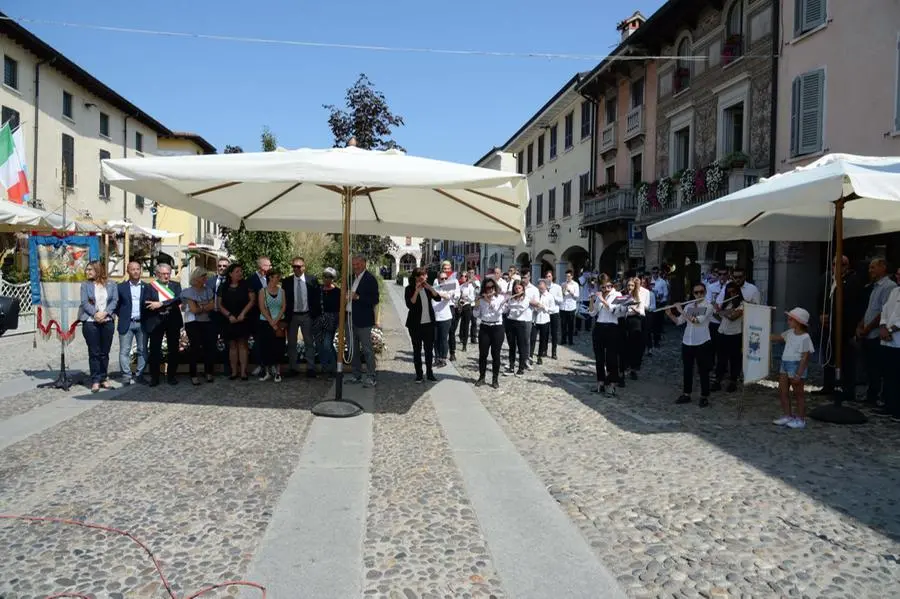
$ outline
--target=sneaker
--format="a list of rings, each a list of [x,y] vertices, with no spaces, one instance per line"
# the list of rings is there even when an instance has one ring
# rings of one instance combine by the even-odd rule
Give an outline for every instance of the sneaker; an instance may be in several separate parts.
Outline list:
[[[480,387],[486,384],[485,378],[483,377],[479,377],[474,384],[475,387]]]
[[[508,376],[513,374],[515,373],[515,369],[511,366],[510,366],[503,372],[504,376]]]
[[[698,406],[702,408],[709,407],[710,403],[708,397],[702,396],[701,397]]]
[[[686,404],[691,402],[691,398],[688,394],[683,394],[674,402],[677,404]]]
[[[268,381],[271,377],[270,373],[267,371],[262,371],[258,378],[260,382]]]
[[[616,396],[616,387],[614,387],[610,386],[606,395],[611,398],[615,398]]]
[[[798,418],[794,418],[786,424],[789,428],[796,429],[803,429],[806,427],[806,423],[805,419]]]
[[[282,381],[282,377],[281,374],[277,373],[276,373],[273,378],[273,379],[275,383],[279,383]]]
[[[366,388],[374,388],[376,385],[376,380],[373,378],[367,378],[363,383],[363,387]]]
[[[790,422],[794,420],[794,417],[789,415],[785,415],[777,419],[773,420],[773,424],[777,426],[787,426]]]
[[[525,370],[521,369],[520,369],[515,372],[515,376],[524,376],[525,374]]]
[[[256,367],[255,367],[251,373],[252,376],[258,376],[262,374],[262,367],[258,366]]]

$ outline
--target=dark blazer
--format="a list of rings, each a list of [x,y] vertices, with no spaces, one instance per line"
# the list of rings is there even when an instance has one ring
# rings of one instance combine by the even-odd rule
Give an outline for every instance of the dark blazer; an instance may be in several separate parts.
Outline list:
[[[93,281],[86,281],[81,284],[80,293],[80,303],[78,317],[81,322],[93,321],[96,313],[95,284]],[[107,309],[106,311],[110,318],[117,313],[118,295],[117,285],[111,281],[107,281],[105,286],[107,294]]]
[[[406,328],[415,328],[421,326],[422,308],[423,303],[420,298],[414,303],[411,302],[413,296],[416,292],[416,287],[415,283],[410,283],[405,289],[405,302],[408,309],[406,324]],[[426,302],[431,324],[435,322],[435,315],[433,305],[430,301]],[[440,295],[435,292],[425,289],[426,293],[430,299],[437,300],[441,299]]]
[[[379,302],[379,290],[376,278],[368,271],[365,270],[356,291],[360,298],[352,301],[352,326],[359,328],[365,328],[375,326],[375,308]],[[355,276],[351,275],[350,279],[347,283],[347,288],[352,295],[352,284]]]
[[[163,307],[158,310],[149,310],[144,304],[142,307],[141,324],[144,331],[150,333],[164,323],[167,327],[180,329],[183,325],[183,318],[180,309],[182,301],[181,296],[182,292],[182,288],[180,284],[171,280],[168,286],[174,294],[174,298],[163,303]],[[159,293],[148,283],[147,288],[146,301],[159,301]]]
[[[126,280],[118,285],[118,308],[117,312],[118,320],[118,324],[117,329],[119,334],[125,334],[130,327],[132,315],[132,308],[131,283]],[[147,283],[142,281],[139,283],[140,289],[140,319],[143,316],[147,293],[150,287]]]
[[[305,275],[307,294],[308,307],[310,317],[317,318],[322,314],[322,305],[321,288],[316,278],[309,274]],[[295,277],[292,275],[282,279],[282,287],[284,291],[286,304],[285,313],[285,320],[290,320],[293,314],[294,304]]]

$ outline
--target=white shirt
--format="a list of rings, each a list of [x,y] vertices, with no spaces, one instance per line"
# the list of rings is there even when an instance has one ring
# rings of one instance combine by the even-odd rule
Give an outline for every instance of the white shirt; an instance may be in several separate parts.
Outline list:
[[[618,291],[613,290],[603,299],[609,304],[609,308],[602,303],[599,298],[594,298],[593,313],[596,317],[597,324],[618,324],[618,320],[620,316],[624,315],[626,309],[625,307],[613,305],[613,301],[622,295]]]
[[[435,289],[442,296],[442,300],[431,300],[434,307],[435,317],[436,322],[443,322],[451,320],[453,316],[451,308],[452,303],[456,300],[458,291],[442,291]]]
[[[530,305],[530,301],[526,290],[525,295],[516,299],[507,301],[506,310],[509,316],[509,320],[527,322],[532,322],[533,318],[533,311]]]
[[[649,311],[655,309],[655,297],[649,290],[643,287],[639,287],[638,293],[640,300],[640,305],[639,309],[642,316],[646,316]]]
[[[459,298],[462,306],[471,305],[474,303],[476,296],[476,291],[475,286],[471,283],[466,283],[459,286]]]
[[[132,320],[140,320],[141,302],[141,291],[142,287],[139,280],[137,283],[131,282],[129,287],[132,305],[131,316]]]
[[[641,291],[646,294],[649,299],[647,303],[647,310],[652,312],[658,308],[655,295],[650,289],[648,289],[642,286]]]
[[[502,317],[504,309],[504,298],[496,294],[489,300],[483,297],[478,300],[473,311],[473,315],[480,320],[482,325],[486,325],[490,326],[502,324]]]
[[[346,306],[346,312],[352,312],[352,294],[356,293],[361,280],[363,277],[366,271],[364,270],[355,277],[353,282],[351,286],[351,296],[348,300]]]
[[[683,344],[689,346],[699,346],[711,340],[708,324],[708,320],[712,313],[712,306],[704,300],[684,307],[684,310],[688,311],[697,310],[697,322],[689,321],[684,313],[680,314],[677,320],[678,325],[685,324],[686,327],[683,336]]]
[[[626,307],[626,316],[645,316],[647,305],[647,297],[642,293],[643,289],[638,287],[638,296],[637,303]]]
[[[539,300],[541,304],[540,308],[535,310],[535,315],[534,320],[535,324],[550,324],[550,314],[553,313],[552,310],[556,305],[556,300],[549,291],[539,296]]]
[[[723,291],[725,286],[717,279],[708,285],[707,286],[707,290],[706,301],[711,304],[718,303],[717,299]],[[709,321],[718,324],[722,321],[715,313],[710,317]]]
[[[785,344],[782,361],[797,362],[801,360],[804,353],[808,352],[810,354],[815,353],[812,341],[808,333],[798,334],[792,330],[788,330],[782,334]]]
[[[578,283],[575,280],[565,283],[562,287],[563,302],[560,308],[565,311],[574,311],[577,309],[578,299],[580,295],[580,288]]]
[[[756,304],[761,304],[761,296],[757,287],[751,283],[745,282],[741,288],[741,292],[744,302]],[[734,335],[742,333],[742,317],[732,321],[726,318],[722,318],[719,333],[726,335]],[[724,285],[717,297],[716,302],[719,306],[723,305],[725,298],[725,288]]]
[[[896,348],[900,349],[900,287],[895,287],[891,292],[883,308],[880,321],[880,325],[886,325],[892,333],[891,341],[881,341],[881,346]]]
[[[548,292],[553,299],[552,304],[549,309],[549,314],[557,314],[560,312],[560,308],[563,303],[562,287],[555,283],[551,283],[548,288]]]
[[[308,312],[308,304],[306,296],[307,292],[305,274],[304,274],[299,277],[294,277],[294,312]]]
[[[540,301],[540,291],[536,286],[530,283],[525,287],[525,297],[530,301]]]
[[[106,312],[108,301],[108,293],[105,285],[103,284],[95,283],[95,304],[96,312]]]
[[[884,307],[891,293],[897,284],[886,275],[872,286],[872,290],[862,322],[866,325],[883,313]],[[878,339],[880,334],[878,329],[872,329],[865,338],[870,339]]]
[[[665,305],[669,298],[669,286],[666,280],[660,277],[652,280],[651,285],[652,290],[656,296],[657,304],[661,303]]]

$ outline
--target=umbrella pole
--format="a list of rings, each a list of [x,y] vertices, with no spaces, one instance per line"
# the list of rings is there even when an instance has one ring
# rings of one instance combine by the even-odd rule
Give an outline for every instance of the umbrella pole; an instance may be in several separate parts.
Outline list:
[[[355,416],[364,412],[364,408],[357,402],[343,398],[343,372],[346,337],[345,332],[347,324],[347,306],[349,297],[350,251],[350,229],[353,195],[353,190],[349,187],[344,187],[342,198],[343,216],[342,257],[341,278],[343,282],[340,291],[340,307],[338,321],[338,339],[335,386],[335,399],[320,402],[311,408],[312,413],[317,416],[341,418]]]
[[[847,199],[841,198],[835,202],[835,254],[834,259],[835,302],[831,319],[834,335],[834,356],[835,380],[842,386],[842,394],[846,394],[849,390],[843,388],[844,382],[842,378],[841,371],[843,356],[843,316],[844,293],[842,263],[844,253],[843,216],[844,205]],[[835,395],[833,404],[821,406],[811,411],[809,417],[817,420],[837,424],[861,424],[867,422],[867,417],[860,411],[854,408],[842,405],[842,395]],[[849,393],[856,393],[854,388]]]

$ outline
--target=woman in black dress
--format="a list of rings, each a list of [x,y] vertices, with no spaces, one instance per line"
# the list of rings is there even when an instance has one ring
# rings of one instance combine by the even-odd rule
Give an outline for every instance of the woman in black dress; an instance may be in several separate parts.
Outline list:
[[[229,356],[232,374],[229,380],[233,380],[240,376],[242,380],[248,380],[248,362],[249,350],[248,341],[251,331],[251,325],[254,321],[252,317],[256,303],[254,294],[247,281],[243,279],[243,271],[241,265],[235,263],[229,266],[226,277],[226,283],[219,286],[219,310],[227,321],[224,332],[229,344]]]

